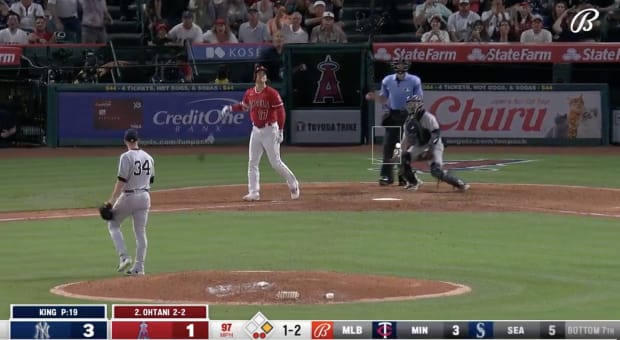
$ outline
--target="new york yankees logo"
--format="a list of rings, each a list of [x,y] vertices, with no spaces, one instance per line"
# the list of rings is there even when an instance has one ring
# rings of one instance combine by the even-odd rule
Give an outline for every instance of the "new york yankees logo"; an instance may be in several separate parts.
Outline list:
[[[331,103],[342,103],[343,101],[342,94],[336,74],[336,72],[340,69],[340,65],[337,62],[333,61],[330,55],[326,55],[325,59],[317,65],[317,69],[322,72],[320,78],[317,83],[317,87],[313,101],[313,103],[326,103],[328,98]]]

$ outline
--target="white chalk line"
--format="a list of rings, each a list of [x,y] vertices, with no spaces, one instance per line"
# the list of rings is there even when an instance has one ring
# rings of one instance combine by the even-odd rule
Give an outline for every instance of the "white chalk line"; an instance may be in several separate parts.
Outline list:
[[[237,204],[219,204],[193,208],[186,207],[178,208],[169,208],[153,209],[149,211],[152,213],[167,213],[185,211],[196,211],[220,209],[251,207],[269,205],[276,205],[285,203],[285,201],[268,201],[258,204],[247,203],[245,204],[241,203]],[[0,218],[0,222],[13,222],[20,221],[39,220],[62,219],[72,218],[91,217],[99,216],[99,213],[83,212],[77,212],[69,214],[61,214],[46,216],[31,216],[8,218]]]
[[[187,207],[177,208],[164,208],[150,210],[154,213],[167,213],[185,211],[198,211],[207,210],[252,207],[260,205],[270,204],[274,205],[287,203],[287,201],[274,201],[255,204],[248,203],[207,205],[199,208],[191,208]],[[99,213],[85,212],[77,212],[70,214],[63,214],[47,216],[32,216],[8,218],[0,218],[0,223],[5,222],[11,222],[35,220],[64,219],[69,218],[92,217],[99,216]],[[510,186],[549,187],[561,187],[579,189],[593,189],[617,192],[620,192],[620,188],[597,187],[573,185],[538,184],[518,183],[482,183],[470,183],[474,185],[501,186]],[[596,213],[566,210],[559,210],[531,207],[510,206],[526,210],[531,210],[564,214],[603,217],[620,218],[620,214],[614,214]],[[201,189],[223,187],[236,187],[243,186],[243,184],[219,184],[217,185],[192,186],[170,189],[156,190],[152,192],[165,192]],[[322,182],[309,182],[306,184],[317,185],[349,184],[352,182]],[[359,181],[360,184],[376,184],[376,182]],[[486,204],[487,206],[502,207],[501,205]],[[5,212],[8,213],[21,213],[19,212]],[[620,207],[613,207],[614,210]]]

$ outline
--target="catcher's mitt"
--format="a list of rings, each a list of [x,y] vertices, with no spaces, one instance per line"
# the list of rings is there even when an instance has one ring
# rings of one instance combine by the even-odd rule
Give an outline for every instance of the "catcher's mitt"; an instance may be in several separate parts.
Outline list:
[[[99,212],[102,219],[108,221],[113,219],[114,218],[112,208],[112,204],[108,202],[105,202],[104,204],[99,207]]]

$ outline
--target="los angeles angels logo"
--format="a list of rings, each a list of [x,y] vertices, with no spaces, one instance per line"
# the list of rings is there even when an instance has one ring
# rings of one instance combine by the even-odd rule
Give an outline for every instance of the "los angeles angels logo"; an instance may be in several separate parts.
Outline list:
[[[337,78],[336,73],[340,68],[340,66],[337,62],[333,61],[330,55],[326,55],[325,59],[317,64],[317,69],[322,72],[320,78],[317,83],[317,87],[314,98],[313,103],[343,103],[342,93],[339,85],[340,83]]]

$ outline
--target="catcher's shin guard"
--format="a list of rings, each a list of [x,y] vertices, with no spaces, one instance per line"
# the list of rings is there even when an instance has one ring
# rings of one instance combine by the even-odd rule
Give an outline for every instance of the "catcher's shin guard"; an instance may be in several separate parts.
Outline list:
[[[463,185],[463,181],[458,179],[458,178],[450,174],[446,171],[440,168],[436,163],[432,163],[431,166],[431,175],[439,180],[443,181],[455,187],[459,188]]]
[[[409,152],[403,152],[401,159],[401,164],[399,168],[399,178],[403,177],[402,178],[411,184],[417,184],[418,180],[413,169],[411,165],[411,156]]]

